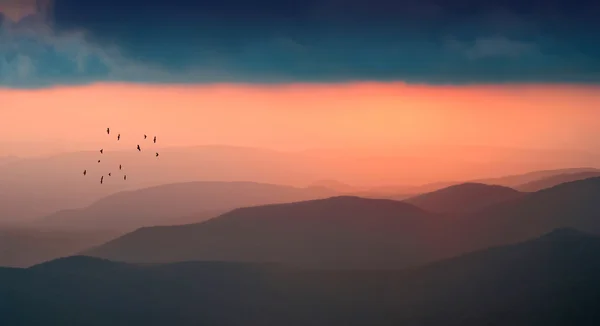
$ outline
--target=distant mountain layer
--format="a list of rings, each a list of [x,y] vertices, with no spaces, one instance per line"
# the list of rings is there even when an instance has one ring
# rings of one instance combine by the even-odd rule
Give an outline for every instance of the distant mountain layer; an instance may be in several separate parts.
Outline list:
[[[542,237],[514,245],[494,248],[408,270],[334,271],[298,270],[278,265],[211,262],[189,262],[161,265],[133,265],[83,257],[66,258],[25,269],[0,269],[0,324],[5,325],[207,325],[316,325],[381,326],[404,325],[436,326],[523,325],[600,325],[597,306],[600,290],[600,238],[569,229],[558,229]]]
[[[519,174],[501,177],[475,180],[473,182],[488,184],[502,185],[503,186],[512,187],[516,189],[525,184],[538,181],[550,177],[566,174],[589,172],[596,172],[600,173],[600,169],[588,167],[582,168],[572,168],[558,169],[534,171],[529,173]]]
[[[168,262],[194,260],[214,260],[287,263],[313,267],[395,268],[408,266],[496,245],[509,244],[539,236],[556,228],[571,227],[600,234],[600,178],[593,178],[562,184],[555,187],[486,206],[482,209],[453,214],[453,218],[428,212],[404,202],[353,197],[341,197],[287,204],[263,206],[239,209],[203,223],[173,227],[143,228],[89,251],[83,252],[87,255],[128,262]]]
[[[563,183],[586,179],[596,177],[600,177],[600,171],[587,171],[585,172],[565,173],[563,174],[555,175],[544,178],[526,183],[518,186],[516,189],[526,192],[533,192],[548,188],[550,188]]]
[[[444,228],[443,220],[414,206],[398,201],[352,197],[334,197],[326,199],[237,209],[200,224],[166,227],[143,228],[94,249],[84,252],[88,255],[119,261],[138,262],[170,262],[196,260],[207,260],[286,263],[303,266],[336,268],[349,267],[403,267],[422,262],[423,257],[431,257],[430,243],[435,241],[435,235]]]
[[[442,213],[452,213],[474,211],[481,209],[487,206],[518,198],[524,194],[511,188],[500,186],[489,185],[474,183],[466,183],[452,186],[404,200],[406,202],[414,205],[428,211]]]
[[[364,195],[363,185],[392,185],[392,187],[377,187],[368,191],[371,197],[387,197],[408,194],[415,195],[436,190],[452,184],[445,182],[414,187],[410,185],[429,182],[452,180],[458,183],[493,175],[501,175],[519,171],[526,171],[567,166],[585,166],[598,161],[595,156],[576,152],[542,151],[464,148],[449,156],[447,150],[439,151],[437,156],[421,156],[407,152],[376,151],[372,153],[364,152],[325,150],[321,151],[285,152],[264,149],[229,146],[206,146],[171,148],[164,148],[147,140],[139,153],[128,141],[106,140],[105,146],[93,145],[90,151],[63,153],[70,148],[59,148],[58,144],[46,143],[28,144],[18,143],[0,143],[0,152],[12,153],[11,148],[38,147],[53,155],[42,157],[25,157],[0,163],[0,221],[23,221],[42,217],[60,210],[83,208],[104,197],[120,191],[138,189],[166,184],[195,181],[248,181],[306,187],[318,180],[340,180],[336,187],[344,188],[343,194]],[[510,187],[540,178],[534,177],[529,179],[519,178],[515,184],[493,183]],[[359,187],[349,192],[343,184]],[[154,151],[160,151],[160,158],[154,156]],[[102,175],[106,176],[101,186],[99,181]],[[123,174],[127,174],[127,181],[123,181]],[[104,153],[100,155],[99,149],[104,148]],[[490,154],[506,152],[498,156]],[[87,170],[87,176],[83,176],[83,170]],[[486,162],[481,162],[481,157],[486,158]]]
[[[164,185],[132,191],[120,192],[106,197],[83,209],[63,211],[58,212],[35,222],[33,226],[60,229],[110,229],[131,231],[144,226],[169,225],[203,221],[239,207],[261,205],[314,199],[332,196],[336,192],[323,188],[304,188],[247,182],[189,182]]]
[[[455,251],[470,250],[520,241],[548,232],[555,228],[570,227],[600,235],[600,178],[589,178],[581,180],[565,183],[524,196],[518,199],[485,208],[477,212],[467,214],[448,231],[448,249],[451,244],[458,244],[460,248],[454,248]]]

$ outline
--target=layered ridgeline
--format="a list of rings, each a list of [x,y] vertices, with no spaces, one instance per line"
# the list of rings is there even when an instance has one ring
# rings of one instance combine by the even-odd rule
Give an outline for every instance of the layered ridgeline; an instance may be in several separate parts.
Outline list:
[[[123,231],[131,231],[145,226],[183,224],[203,221],[239,207],[261,205],[314,199],[333,196],[337,192],[325,188],[315,187],[304,188],[249,182],[185,182],[158,186],[131,191],[124,191],[106,197],[85,208],[61,211],[35,221],[31,226],[55,229],[70,230],[109,229]]]
[[[524,194],[511,188],[500,186],[475,183],[466,183],[452,186],[428,193],[406,199],[404,201],[429,211],[440,213],[461,213],[475,211],[491,205],[519,198]]]
[[[597,306],[600,289],[600,238],[571,229],[558,229],[539,238],[513,245],[494,248],[404,271],[310,271],[275,265],[215,262],[191,262],[160,265],[132,265],[79,256],[57,260],[27,269],[0,269],[0,325],[119,325],[124,324],[147,325],[277,325],[373,325],[472,326],[499,323],[509,325],[595,325],[600,323]]]
[[[443,220],[414,206],[399,201],[342,196],[310,201],[242,208],[237,209],[205,222],[191,225],[143,228],[88,251],[84,254],[120,261],[143,262],[169,262],[199,260],[237,261],[250,262],[273,262],[315,267],[342,267],[389,266],[402,267],[422,262],[422,258],[431,256],[430,244],[436,241],[434,235],[444,228]]]
[[[479,210],[451,216],[431,213],[404,202],[353,197],[339,197],[295,203],[244,208],[235,210],[203,223],[179,226],[143,228],[88,251],[83,254],[120,261],[135,262],[167,262],[197,260],[213,260],[286,263],[312,267],[365,268],[392,268],[404,267],[495,245],[508,244],[539,236],[556,228],[573,227],[594,233],[600,233],[600,200],[600,178],[593,178],[564,184],[485,207]]]

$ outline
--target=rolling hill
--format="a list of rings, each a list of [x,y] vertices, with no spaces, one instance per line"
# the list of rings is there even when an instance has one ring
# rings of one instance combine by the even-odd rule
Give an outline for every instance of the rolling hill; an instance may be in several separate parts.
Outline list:
[[[353,197],[340,197],[289,204],[271,205],[238,209],[204,223],[171,227],[143,228],[84,253],[91,256],[129,262],[168,262],[192,260],[215,260],[288,263],[314,267],[356,267],[377,266],[382,268],[403,267],[493,246],[514,243],[539,236],[556,228],[572,227],[600,235],[600,200],[600,178],[592,178],[564,184],[471,211],[453,214],[454,218],[448,219],[404,202]]]
[[[474,183],[464,183],[466,184],[455,185],[432,192],[406,199],[404,201],[428,211],[440,213],[459,213],[479,210],[487,206],[519,198],[524,194],[511,188],[505,187]]]
[[[66,324],[75,325],[199,325],[330,325],[366,325],[389,326],[394,325],[451,326],[506,325],[595,325],[600,323],[597,307],[600,290],[600,238],[570,229],[558,229],[539,238],[508,246],[498,247],[404,271],[384,270],[356,271],[331,270],[327,271],[301,270],[275,265],[214,262],[192,262],[152,265],[138,265],[114,262],[88,257],[69,257],[25,269],[0,269],[0,323],[4,325]]]
[[[569,151],[565,152],[511,151],[482,163],[479,158],[502,149],[477,149],[469,148],[457,149],[456,155],[448,157],[445,150],[433,156],[426,156],[404,151],[353,152],[332,150],[289,152],[264,149],[229,146],[207,146],[163,148],[158,145],[140,153],[135,150],[136,145],[125,138],[118,143],[92,144],[93,150],[78,152],[68,152],[71,148],[60,148],[48,143],[0,145],[8,155],[12,152],[11,148],[19,149],[30,146],[42,148],[49,156],[37,157],[25,157],[0,163],[0,222],[33,220],[61,210],[83,208],[106,196],[122,191],[139,189],[166,184],[196,181],[218,181],[225,182],[248,181],[306,187],[318,180],[335,180],[358,187],[351,194],[363,196],[367,194],[362,188],[371,188],[369,196],[381,198],[407,194],[415,195],[436,190],[451,184],[445,182],[418,186],[414,185],[447,180],[463,182],[467,180],[540,168],[549,168],[567,166],[584,166],[597,161],[596,157]],[[111,171],[113,176],[100,185],[99,178]],[[161,151],[160,160],[153,157],[154,150]],[[128,182],[122,182],[122,173],[127,173]],[[526,179],[520,178],[518,184],[537,179]],[[82,176],[83,169],[89,170],[86,178]],[[104,155],[99,153],[100,146],[104,148]],[[119,164],[123,165],[123,171],[117,170]],[[73,145],[77,148],[87,148],[82,145]],[[361,164],[348,164],[348,162],[361,162]],[[96,163],[101,155],[102,163]],[[392,187],[377,187],[388,184]]]
[[[83,254],[117,261],[158,263],[197,260],[239,261],[250,262],[272,262],[313,267],[402,267],[418,263],[432,255],[430,243],[435,242],[435,235],[443,229],[444,221],[414,206],[398,201],[343,196],[317,200],[237,209],[203,223],[179,226],[143,228],[88,251]]]
[[[584,172],[566,173],[547,177],[520,185],[516,187],[519,191],[528,192],[533,192],[548,188],[550,188],[560,184],[590,178],[596,177],[600,177],[600,171],[586,171]]]
[[[447,243],[449,249],[453,241],[459,244],[459,249],[454,249],[455,253],[464,250],[473,250],[490,246],[512,243],[535,237],[557,228],[569,227],[596,234],[600,234],[600,177],[581,180],[565,183],[527,195],[515,200],[490,206],[479,211],[466,214],[448,232],[447,239],[453,239]]]
[[[163,185],[137,190],[120,192],[106,197],[83,209],[61,211],[34,222],[33,227],[67,230],[92,229],[109,229],[123,231],[131,231],[144,226],[169,225],[203,221],[240,207],[305,200],[328,197],[334,195],[333,191],[323,188],[303,188],[246,182],[189,182]]]
[[[534,171],[526,173],[493,178],[488,178],[475,180],[472,182],[488,184],[500,185],[517,189],[523,185],[532,182],[536,182],[543,179],[560,175],[587,172],[600,172],[600,169],[589,167],[583,167],[581,168],[571,168],[555,169]]]

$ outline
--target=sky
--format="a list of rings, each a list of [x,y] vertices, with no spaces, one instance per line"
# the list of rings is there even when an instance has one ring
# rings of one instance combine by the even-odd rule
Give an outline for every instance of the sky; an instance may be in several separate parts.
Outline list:
[[[267,0],[150,1],[132,0],[0,0],[0,135],[4,142],[52,141],[90,146],[100,140],[107,125],[127,133],[158,133],[165,146],[220,144],[286,149],[344,147],[371,148],[473,145],[526,148],[572,148],[599,152],[600,120],[600,48],[598,44],[600,4],[596,1],[572,0],[489,0],[483,1],[401,0],[316,0],[291,2]]]

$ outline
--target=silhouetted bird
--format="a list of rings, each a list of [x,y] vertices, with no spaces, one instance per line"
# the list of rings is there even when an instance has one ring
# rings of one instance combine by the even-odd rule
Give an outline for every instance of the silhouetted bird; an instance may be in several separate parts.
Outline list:
[[[110,134],[110,128],[107,128],[107,134]]]
[[[119,165],[119,170],[122,170],[122,165]]]
[[[102,176],[100,182],[102,185],[103,181],[104,176]]]
[[[140,151],[141,151],[140,145],[137,145],[137,150]]]
[[[144,134],[144,139],[148,138],[146,137],[148,136]]]
[[[83,173],[84,177],[87,173],[87,170],[84,170]]]
[[[103,153],[103,149],[101,149],[100,151],[101,155]]]
[[[98,163],[102,162],[100,161],[102,160],[98,160]]]
[[[109,178],[111,175],[111,173],[108,173]]]
[[[155,144],[156,142],[157,137],[155,135],[153,141]]]
[[[120,140],[120,136],[121,137],[119,133],[117,139],[118,140]]]
[[[160,156],[159,155],[159,153],[156,153],[156,157]]]
[[[124,174],[124,180],[128,179],[127,178],[126,174],[125,176]]]

